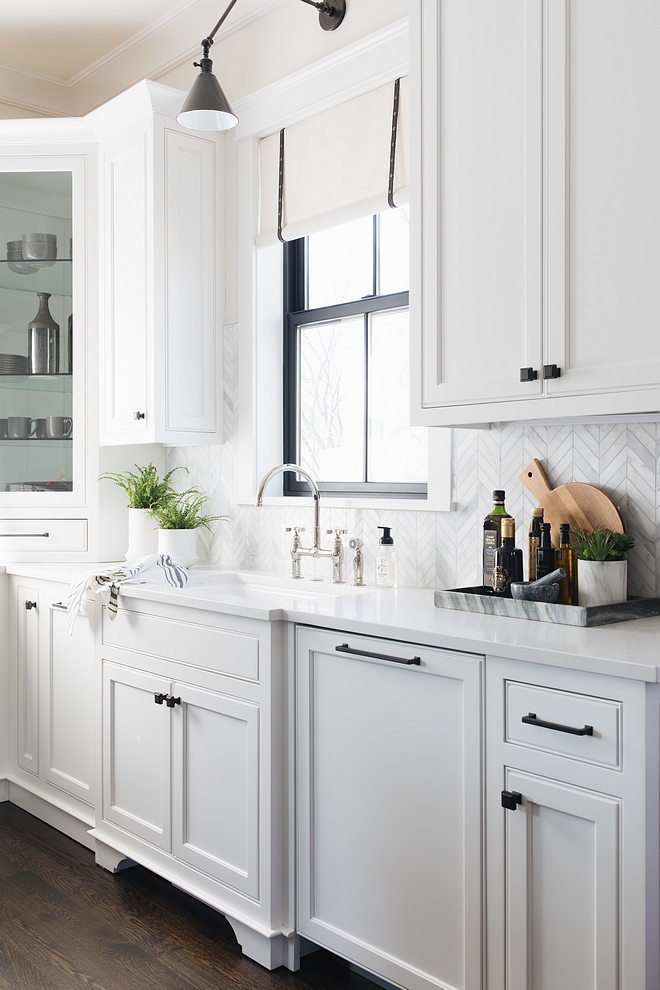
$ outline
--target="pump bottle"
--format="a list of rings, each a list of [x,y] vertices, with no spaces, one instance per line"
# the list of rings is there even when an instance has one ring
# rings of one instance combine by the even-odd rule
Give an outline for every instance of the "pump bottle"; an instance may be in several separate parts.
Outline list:
[[[376,559],[376,586],[383,588],[395,588],[397,583],[397,567],[396,552],[391,534],[391,527],[379,526],[378,528],[383,530],[383,535],[380,539]]]

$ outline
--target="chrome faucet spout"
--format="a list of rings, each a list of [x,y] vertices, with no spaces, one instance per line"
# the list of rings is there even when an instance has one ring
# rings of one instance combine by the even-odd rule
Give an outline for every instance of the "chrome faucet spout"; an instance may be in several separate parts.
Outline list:
[[[321,550],[320,515],[320,493],[316,482],[306,470],[300,466],[295,464],[284,464],[273,467],[262,479],[259,486],[256,498],[256,502],[257,508],[263,504],[263,495],[266,488],[274,476],[282,472],[290,471],[300,475],[306,479],[311,488],[314,501],[313,550]]]

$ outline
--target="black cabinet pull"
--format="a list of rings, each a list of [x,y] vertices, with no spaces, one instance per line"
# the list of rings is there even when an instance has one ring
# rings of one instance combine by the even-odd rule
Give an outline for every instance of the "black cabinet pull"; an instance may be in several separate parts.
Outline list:
[[[501,806],[507,810],[515,811],[522,802],[522,794],[518,792],[502,790],[501,795]]]
[[[536,370],[531,367],[520,368],[520,382],[528,382],[537,380],[538,374]]]
[[[538,719],[535,713],[528,713],[528,715],[522,717],[521,721],[524,723],[538,726],[563,732],[581,736],[588,735],[593,737],[593,726],[589,725],[585,725],[581,728],[574,727],[546,721]]]
[[[557,379],[561,377],[561,369],[555,364],[551,364],[549,365],[544,365],[543,370],[543,376],[544,380]]]
[[[351,648],[346,643],[335,647],[336,652],[353,654],[359,656],[376,659],[408,665],[421,665],[421,658],[417,656],[408,659],[404,658],[400,658],[388,655],[371,652],[362,651],[358,649]]]
[[[25,601],[25,609],[28,610],[37,609],[37,602],[29,601]]]
[[[154,693],[154,702],[161,706],[168,696],[162,693]]]
[[[173,708],[177,705],[181,704],[181,697],[166,696],[166,704],[168,708]]]

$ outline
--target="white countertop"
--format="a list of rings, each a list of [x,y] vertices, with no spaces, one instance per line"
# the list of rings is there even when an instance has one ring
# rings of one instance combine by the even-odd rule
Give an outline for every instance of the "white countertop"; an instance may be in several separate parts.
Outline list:
[[[248,598],[231,594],[213,583],[228,572],[196,567],[185,590],[152,585],[124,585],[120,594],[131,598],[163,602],[273,621],[281,620],[468,652],[523,660],[652,682],[660,681],[660,617],[636,620],[598,627],[586,628],[440,609],[434,606],[433,590],[409,588],[393,590],[362,589],[358,594],[327,595],[317,586],[312,594],[298,586],[290,591],[284,579],[278,592]],[[73,576],[81,572],[97,570],[93,564],[65,563],[7,563],[0,568],[10,574],[68,584]],[[99,573],[113,566],[106,563],[98,566]]]

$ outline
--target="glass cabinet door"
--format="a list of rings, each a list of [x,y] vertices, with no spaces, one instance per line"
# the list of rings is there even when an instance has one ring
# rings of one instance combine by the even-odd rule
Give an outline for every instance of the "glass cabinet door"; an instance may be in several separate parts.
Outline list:
[[[72,172],[63,171],[41,171],[37,172],[0,172],[0,492],[69,492],[73,490],[73,394],[72,251]]]

